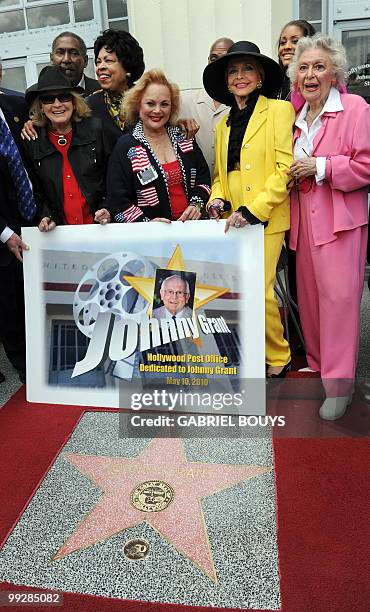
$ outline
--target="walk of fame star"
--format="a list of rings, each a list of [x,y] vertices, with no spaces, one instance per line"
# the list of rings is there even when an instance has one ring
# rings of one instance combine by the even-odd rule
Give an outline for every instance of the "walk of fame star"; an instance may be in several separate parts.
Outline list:
[[[246,480],[271,471],[271,467],[190,462],[186,458],[183,443],[180,439],[155,439],[149,443],[137,457],[131,458],[66,454],[66,459],[103,491],[101,498],[56,554],[53,560],[57,560],[67,555],[105,540],[121,531],[135,526],[145,521],[175,548],[181,554],[189,559],[213,581],[218,582],[207,532],[207,528],[201,505],[202,499]],[[144,511],[132,504],[132,496],[136,490],[142,491],[146,489],[148,497],[146,501],[150,503],[153,495],[159,496],[153,502],[164,508],[159,511]],[[170,487],[173,493],[170,503],[161,503],[161,499],[168,493]]]

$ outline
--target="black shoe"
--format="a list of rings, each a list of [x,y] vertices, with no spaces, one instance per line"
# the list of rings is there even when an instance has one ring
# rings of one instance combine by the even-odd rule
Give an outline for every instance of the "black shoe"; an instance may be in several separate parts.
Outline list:
[[[270,379],[275,378],[285,378],[286,374],[291,370],[291,362],[290,362],[284,366],[279,374],[270,374],[266,373],[266,378]]]
[[[6,380],[4,375],[1,371],[0,373],[0,384],[4,382]]]

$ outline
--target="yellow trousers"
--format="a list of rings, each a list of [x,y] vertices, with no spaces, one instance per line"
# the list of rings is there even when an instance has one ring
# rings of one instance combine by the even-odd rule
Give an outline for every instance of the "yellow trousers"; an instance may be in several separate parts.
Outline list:
[[[285,232],[270,234],[264,234],[265,279],[265,326],[266,340],[265,351],[266,363],[270,366],[282,366],[290,362],[291,357],[289,345],[283,334],[283,327],[281,321],[278,304],[275,294],[274,289],[276,277],[276,269],[285,237]],[[243,201],[241,189],[240,171],[233,171],[228,173],[228,184],[232,200],[231,202],[233,210],[237,210]]]

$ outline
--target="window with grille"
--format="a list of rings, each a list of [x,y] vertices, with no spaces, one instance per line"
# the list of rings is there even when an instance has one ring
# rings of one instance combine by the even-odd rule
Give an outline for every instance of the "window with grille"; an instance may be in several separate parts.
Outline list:
[[[46,27],[72,24],[94,20],[93,0],[55,0],[51,3],[50,0],[0,0],[0,34],[12,32],[32,30]]]
[[[51,352],[49,372],[49,384],[72,386],[90,386],[102,387],[106,386],[106,381],[103,363],[93,370],[75,378],[71,378],[74,367],[77,361],[81,361],[85,356],[89,342],[89,339],[80,332],[73,321],[63,320],[52,320],[51,347]]]
[[[108,25],[109,28],[120,30],[129,31],[128,22],[127,0],[106,0],[107,9]]]
[[[326,32],[327,24],[325,23],[326,19],[326,9],[323,5],[326,0],[299,0],[298,4],[299,6],[299,18],[307,21],[311,23],[314,27],[317,32]]]

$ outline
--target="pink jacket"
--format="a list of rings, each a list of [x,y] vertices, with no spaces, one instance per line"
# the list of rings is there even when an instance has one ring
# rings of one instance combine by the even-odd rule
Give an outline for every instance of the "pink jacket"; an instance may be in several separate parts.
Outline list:
[[[338,239],[338,232],[353,229],[368,223],[368,186],[370,182],[370,107],[359,95],[341,94],[341,100],[344,110],[337,112],[327,112],[322,115],[322,125],[314,141],[313,156],[326,157],[326,177],[322,184],[313,183],[311,190],[306,195],[302,194],[310,208],[313,239],[315,247]],[[291,196],[291,216],[290,247],[295,250],[297,246],[299,223],[299,206],[297,189],[293,189]],[[300,129],[295,128],[294,141],[300,136]]]

